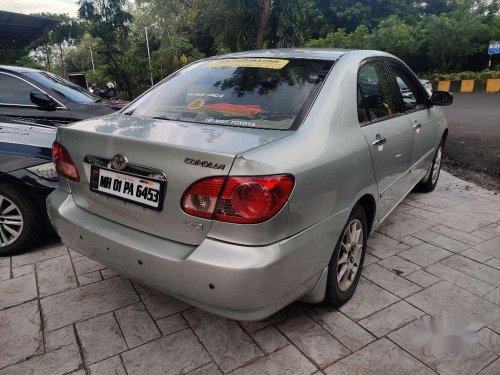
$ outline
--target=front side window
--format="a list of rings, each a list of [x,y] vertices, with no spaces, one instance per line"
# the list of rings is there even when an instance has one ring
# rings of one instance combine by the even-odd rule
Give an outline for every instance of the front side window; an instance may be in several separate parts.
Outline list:
[[[83,88],[53,74],[46,72],[37,71],[35,72],[31,72],[25,73],[28,77],[55,92],[65,99],[75,103],[84,104],[88,104],[96,101],[98,99],[89,92]]]
[[[332,61],[289,59],[241,58],[202,61],[176,73],[163,83],[143,96],[126,109],[126,114],[134,116],[142,116],[163,119],[226,126],[249,127],[285,130],[292,128],[300,121],[307,108],[311,106],[312,100],[320,88],[333,64]]]
[[[371,121],[381,118],[391,116],[398,112],[398,98],[393,86],[392,79],[383,62],[370,62],[363,65],[360,69],[358,75],[358,83],[363,95],[367,112]]]
[[[399,63],[389,60],[388,65],[395,78],[402,97],[405,110],[411,110],[424,107],[428,99],[428,94],[421,86],[407,69]]]
[[[31,91],[38,91],[34,87],[22,80],[7,74],[0,73],[0,105],[4,104],[15,105],[34,105],[31,101],[30,96]]]

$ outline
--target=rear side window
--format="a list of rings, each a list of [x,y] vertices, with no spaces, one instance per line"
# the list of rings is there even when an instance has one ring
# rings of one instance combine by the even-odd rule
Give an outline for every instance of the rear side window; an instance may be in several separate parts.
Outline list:
[[[293,59],[241,58],[243,59],[223,59],[200,62],[176,73],[169,79],[139,99],[129,107],[126,113],[135,116],[141,116],[224,126],[248,127],[274,129],[292,129],[298,126],[307,112],[333,64],[333,61]]]
[[[372,122],[376,119],[394,115],[398,112],[398,98],[393,86],[392,79],[383,62],[370,62],[365,64],[359,69],[358,78],[358,83],[364,98],[367,114]]]
[[[388,66],[395,78],[402,97],[405,110],[410,110],[422,107],[424,106],[428,99],[428,95],[424,88],[417,82],[417,78],[412,74],[402,65],[393,61],[388,61]]]
[[[34,87],[20,79],[7,74],[0,73],[0,104],[27,105],[33,105],[30,98],[30,91],[38,91]]]

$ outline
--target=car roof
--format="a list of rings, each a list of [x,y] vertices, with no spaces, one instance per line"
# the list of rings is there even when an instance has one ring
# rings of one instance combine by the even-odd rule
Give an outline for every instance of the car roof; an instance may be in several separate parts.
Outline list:
[[[37,69],[29,68],[25,67],[13,66],[4,65],[0,65],[0,70],[2,70],[17,73],[34,72],[38,72],[41,70]]]
[[[352,50],[342,49],[312,48],[284,48],[280,49],[269,49],[250,51],[239,52],[218,56],[214,56],[215,59],[220,58],[280,58],[303,59],[308,59],[329,60],[334,61],[338,59],[339,57]]]

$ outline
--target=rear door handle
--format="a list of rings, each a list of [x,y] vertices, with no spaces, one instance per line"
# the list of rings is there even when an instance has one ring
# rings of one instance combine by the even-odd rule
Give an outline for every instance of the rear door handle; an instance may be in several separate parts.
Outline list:
[[[387,141],[387,139],[383,137],[377,137],[377,138],[372,144],[372,146],[376,148],[381,146],[385,144]]]
[[[420,123],[415,124],[413,125],[413,129],[417,131],[418,132],[419,132],[422,126],[422,124]]]

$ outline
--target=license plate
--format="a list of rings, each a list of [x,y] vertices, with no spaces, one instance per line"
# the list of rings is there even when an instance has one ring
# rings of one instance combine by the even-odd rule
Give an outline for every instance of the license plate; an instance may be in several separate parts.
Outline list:
[[[113,197],[145,207],[158,211],[162,210],[165,185],[165,181],[157,181],[129,174],[91,166],[91,173],[90,190],[97,193]]]

